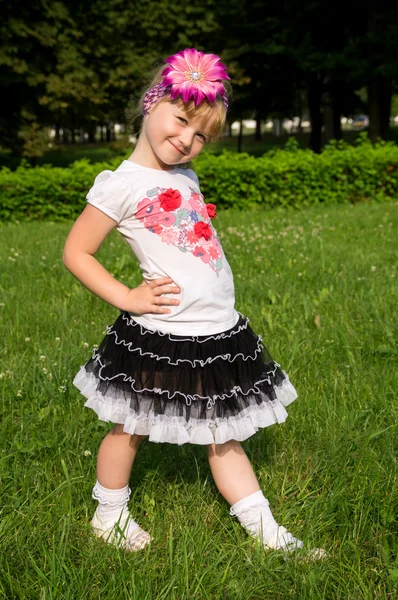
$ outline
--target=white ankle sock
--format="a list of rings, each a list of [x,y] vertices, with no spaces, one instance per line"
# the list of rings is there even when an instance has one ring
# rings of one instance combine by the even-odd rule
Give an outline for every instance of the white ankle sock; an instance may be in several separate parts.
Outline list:
[[[266,547],[276,549],[293,550],[303,546],[303,543],[295,538],[283,526],[279,526],[274,518],[270,509],[268,500],[265,498],[261,490],[260,490],[244,498],[231,506],[230,514],[237,517],[242,526],[254,537],[258,539]]]
[[[104,487],[97,480],[92,492],[92,497],[99,502],[95,513],[104,521],[108,529],[117,524],[123,531],[126,536],[134,530],[139,527],[130,514],[127,505],[130,497],[131,491],[128,485],[120,489],[109,489]]]
[[[237,513],[243,509],[260,504],[269,505],[268,500],[264,496],[263,491],[259,490],[251,495],[245,497],[236,503],[232,505],[230,510],[230,514],[237,517]],[[270,514],[273,520],[272,514],[270,510]]]

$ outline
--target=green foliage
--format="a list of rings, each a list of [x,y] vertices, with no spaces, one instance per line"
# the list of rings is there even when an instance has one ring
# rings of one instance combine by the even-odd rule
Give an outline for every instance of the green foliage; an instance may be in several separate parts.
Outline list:
[[[48,128],[41,127],[36,121],[32,121],[25,124],[19,131],[19,136],[23,141],[22,156],[32,159],[36,159],[42,156],[48,148],[50,139],[49,130]]]
[[[334,142],[327,146],[322,154],[318,155],[309,150],[300,150],[292,139],[284,150],[276,149],[259,158],[255,158],[246,154],[238,154],[226,152],[217,157],[206,154],[201,155],[195,162],[195,168],[201,183],[201,188],[207,200],[222,206],[244,208],[260,205],[270,208],[278,206],[291,206],[295,208],[301,208],[321,202],[326,204],[345,203],[354,203],[367,200],[385,201],[397,196],[398,188],[398,148],[395,144],[380,142],[374,146],[362,135],[356,147],[340,142]]]
[[[85,195],[93,183],[94,177],[103,169],[115,169],[120,162],[119,158],[110,162],[91,164],[86,160],[75,161],[69,168],[59,168],[46,165],[33,168],[24,161],[14,172],[4,167],[0,172],[0,220],[31,220],[42,219],[61,220],[76,217],[84,207],[85,201]]]
[[[215,203],[220,207],[234,207],[244,209],[257,205],[269,208],[280,206],[290,206],[297,209],[317,204],[355,203],[368,200],[387,201],[398,196],[398,148],[394,143],[380,142],[373,146],[364,133],[359,138],[355,148],[343,142],[334,142],[327,146],[322,154],[318,155],[309,150],[299,150],[295,141],[290,139],[284,150],[276,149],[259,158],[243,153],[223,152],[219,157],[205,152],[197,158],[194,166],[199,178],[206,201]],[[98,173],[105,169],[114,170],[122,160],[118,157],[102,163],[91,164],[86,160],[75,161],[69,168],[57,168],[46,166],[31,168],[25,162],[13,172],[4,167],[0,172],[0,216],[2,220],[46,219],[59,220],[76,217],[84,207],[86,194]]]

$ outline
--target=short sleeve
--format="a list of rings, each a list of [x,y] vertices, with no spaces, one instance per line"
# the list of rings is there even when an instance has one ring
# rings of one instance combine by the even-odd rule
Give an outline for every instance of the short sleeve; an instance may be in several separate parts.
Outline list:
[[[199,181],[197,176],[195,172],[191,169],[187,169],[186,172],[187,175],[197,186],[199,189]]]
[[[88,203],[96,207],[118,223],[128,216],[132,213],[132,206],[133,202],[131,188],[128,182],[122,177],[109,170],[104,170],[96,178],[92,187],[86,196]]]

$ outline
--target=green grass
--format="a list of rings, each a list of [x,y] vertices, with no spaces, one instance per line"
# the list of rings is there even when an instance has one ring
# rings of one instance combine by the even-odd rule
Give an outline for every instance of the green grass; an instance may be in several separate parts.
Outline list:
[[[397,386],[397,246],[398,204],[367,204],[351,206],[316,207],[300,212],[277,210],[270,212],[222,212],[215,222],[235,275],[237,305],[290,376],[300,395],[290,407],[287,423],[264,430],[243,444],[278,520],[311,545],[325,547],[331,554],[329,561],[307,564],[258,549],[232,517],[210,478],[204,447],[143,444],[131,479],[133,516],[155,537],[151,548],[137,554],[128,554],[102,544],[90,534],[88,522],[96,505],[91,498],[97,447],[110,426],[99,421],[70,382],[102,337],[106,326],[116,318],[118,312],[91,295],[65,271],[61,261],[62,246],[71,224],[37,223],[0,225],[0,375],[0,598],[24,600],[104,599],[170,600],[391,599],[398,598]],[[99,252],[101,260],[114,275],[131,286],[139,284],[139,270],[125,243],[113,232]]]

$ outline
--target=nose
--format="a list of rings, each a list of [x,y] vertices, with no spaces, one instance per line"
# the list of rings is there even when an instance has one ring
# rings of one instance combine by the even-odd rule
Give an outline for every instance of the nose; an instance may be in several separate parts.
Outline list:
[[[195,133],[188,128],[185,128],[181,133],[180,131],[179,140],[185,151],[187,151],[191,148]]]

